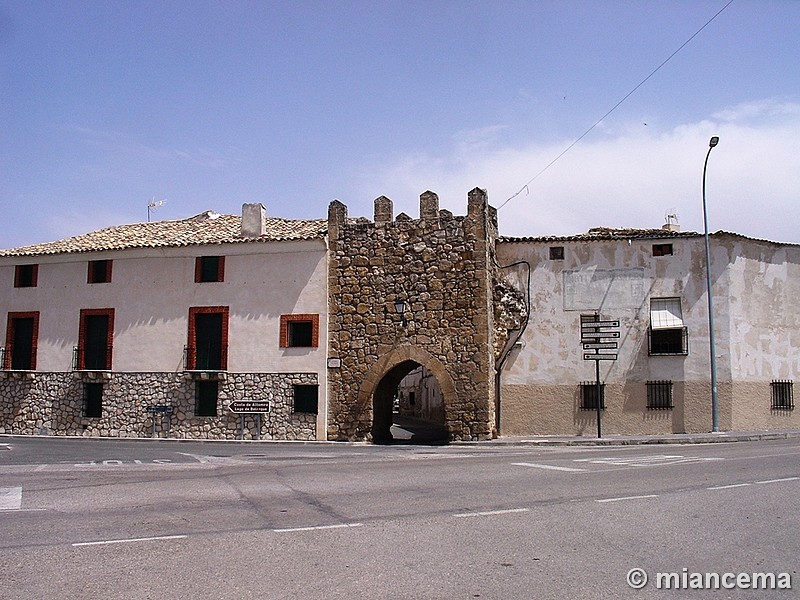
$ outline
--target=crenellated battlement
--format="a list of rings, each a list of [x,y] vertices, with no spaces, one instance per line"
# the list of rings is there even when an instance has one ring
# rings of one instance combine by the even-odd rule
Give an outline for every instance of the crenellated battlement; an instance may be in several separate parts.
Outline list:
[[[374,220],[348,218],[347,206],[336,200],[329,205],[329,355],[338,366],[329,370],[330,405],[328,439],[379,439],[387,436],[391,422],[391,399],[382,398],[387,391],[385,377],[396,378],[407,366],[422,366],[436,374],[443,391],[445,424],[452,439],[476,440],[490,438],[494,429],[494,353],[493,312],[494,242],[497,235],[496,211],[489,206],[486,191],[476,188],[468,193],[466,215],[458,216],[439,208],[439,195],[429,190],[420,195],[418,219],[401,213],[394,217],[392,200],[382,195],[374,200]]]

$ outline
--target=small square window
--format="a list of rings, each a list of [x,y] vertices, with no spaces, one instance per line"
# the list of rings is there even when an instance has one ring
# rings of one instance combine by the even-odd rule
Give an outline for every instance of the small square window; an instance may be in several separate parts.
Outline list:
[[[564,260],[564,246],[555,246],[549,248],[549,256],[550,260]]]
[[[217,409],[219,390],[219,381],[215,380],[207,381],[195,381],[195,416],[217,416]]]
[[[20,288],[25,287],[37,287],[38,279],[38,264],[28,264],[26,265],[17,265],[15,268],[15,272],[14,287]]]
[[[673,246],[670,242],[665,244],[653,244],[652,248],[652,252],[653,256],[664,256],[673,255]]]
[[[772,401],[771,408],[774,410],[793,410],[794,406],[793,401],[793,381],[773,381],[771,384],[771,389]]]
[[[597,410],[597,403],[598,387],[596,382],[581,382],[581,410]],[[600,386],[600,409],[605,410],[604,392],[605,384],[601,383]]]
[[[195,271],[195,282],[199,283],[204,282],[220,282],[224,281],[224,256],[203,256],[196,258]]]
[[[318,385],[293,385],[294,399],[294,413],[311,413],[316,414],[318,411]]]
[[[103,383],[92,383],[88,382],[84,384],[84,416],[91,418],[101,418],[102,416]]]
[[[319,314],[292,314],[290,315],[282,315],[280,325],[280,348],[298,347],[315,348],[319,345]]]
[[[100,283],[106,283],[111,282],[112,266],[112,260],[95,260],[93,261],[89,261],[88,268],[87,282],[91,284]]]
[[[647,391],[647,409],[654,410],[668,410],[673,408],[673,385],[672,381],[649,381],[646,383]]]

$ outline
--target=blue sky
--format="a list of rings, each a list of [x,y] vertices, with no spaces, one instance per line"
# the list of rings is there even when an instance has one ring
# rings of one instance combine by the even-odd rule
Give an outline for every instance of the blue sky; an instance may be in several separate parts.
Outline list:
[[[53,240],[106,226],[147,220],[147,201],[166,199],[153,219],[182,219],[206,210],[239,214],[242,203],[261,201],[272,216],[322,218],[334,197],[348,205],[350,215],[372,217],[372,201],[382,194],[394,199],[395,211],[417,216],[419,194],[429,189],[439,193],[441,206],[463,215],[469,189],[483,187],[496,207],[510,198],[724,7],[728,0],[588,1],[260,1],[0,1],[0,248]],[[508,235],[570,235],[598,226],[661,227],[667,213],[676,213],[682,229],[702,231],[702,167],[711,134],[722,138],[710,157],[707,184],[710,228],[799,244],[800,156],[800,0],[736,0],[588,135],[499,211],[501,233]]]

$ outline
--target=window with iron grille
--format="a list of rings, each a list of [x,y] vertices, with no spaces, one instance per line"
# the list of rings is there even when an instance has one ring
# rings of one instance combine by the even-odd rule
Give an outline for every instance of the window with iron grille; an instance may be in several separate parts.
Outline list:
[[[82,385],[84,385],[84,416],[91,418],[100,418],[102,414],[103,383],[87,382]]]
[[[650,355],[688,355],[688,333],[682,318],[681,298],[676,297],[669,298],[650,298],[650,327],[648,333],[648,347]]]
[[[646,383],[647,391],[647,409],[654,410],[668,410],[673,408],[673,381],[649,381]]]
[[[581,410],[597,410],[597,382],[581,382]],[[600,409],[605,411],[605,384],[600,384]]]
[[[791,410],[794,408],[793,399],[793,381],[773,381],[771,384],[771,389],[772,401],[771,408],[778,410]]]

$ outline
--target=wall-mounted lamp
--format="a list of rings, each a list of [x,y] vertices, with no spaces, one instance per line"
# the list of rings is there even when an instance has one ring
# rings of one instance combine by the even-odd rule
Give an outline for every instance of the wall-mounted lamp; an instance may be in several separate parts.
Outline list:
[[[406,302],[402,299],[395,299],[394,305],[396,313],[401,316],[401,321],[404,326],[407,325],[407,321],[405,317],[406,306]]]

